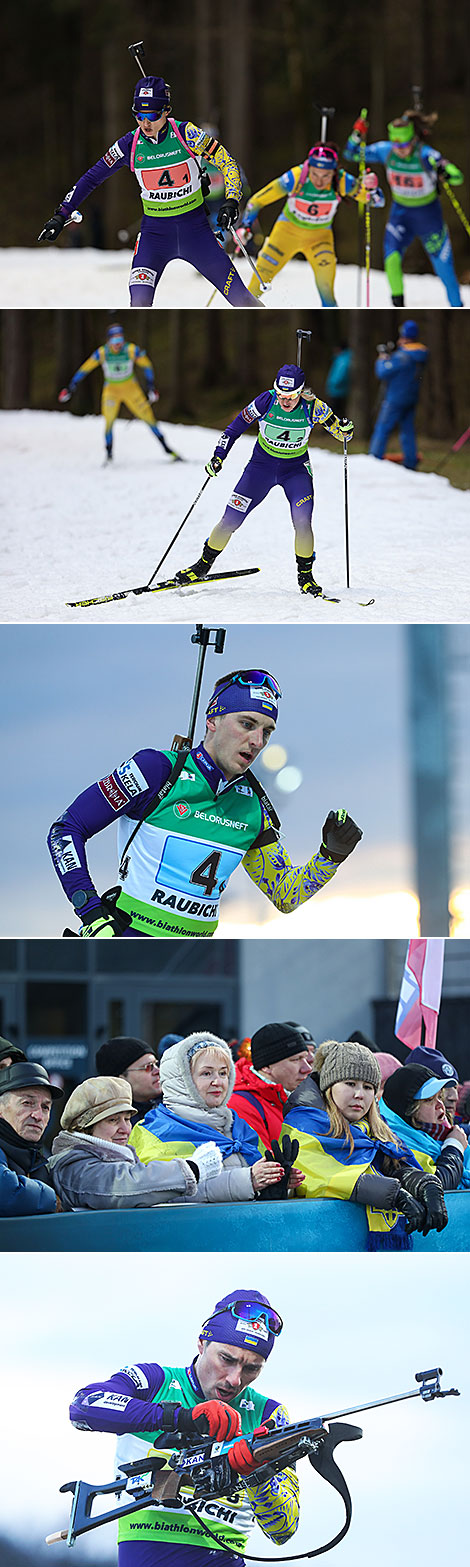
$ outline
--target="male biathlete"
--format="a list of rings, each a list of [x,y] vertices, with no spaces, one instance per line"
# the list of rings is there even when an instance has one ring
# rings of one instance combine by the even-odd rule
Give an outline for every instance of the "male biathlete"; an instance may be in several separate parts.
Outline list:
[[[168,444],[156,420],[153,406],[160,396],[156,389],[154,371],[150,360],[145,351],[135,344],[126,341],[122,327],[116,323],[109,327],[106,344],[99,346],[80,366],[57,398],[61,404],[67,403],[82,380],[100,364],[104,380],[101,402],[101,411],[105,420],[105,446],[107,459],[111,460],[113,452],[113,427],[122,403],[126,406],[136,418],[146,422],[166,453],[175,461],[183,460]],[[143,371],[146,383],[146,396],[139,384],[135,372],[136,365]]]
[[[219,226],[224,229],[237,221],[242,190],[238,166],[227,150],[212,135],[188,120],[175,120],[171,115],[170,86],[161,78],[150,76],[140,79],[135,88],[132,109],[137,121],[137,130],[127,132],[79,179],[59,205],[40,233],[39,240],[55,242],[73,211],[94,189],[118,170],[128,166],[135,175],[139,185],[143,211],[142,225],[136,241],[129,282],[131,307],[148,308],[152,306],[156,287],[168,262],[176,258],[187,261],[215,286],[233,307],[258,305],[248,292],[233,265],[214,235],[205,210],[199,159],[203,154],[220,169],[224,177],[225,197],[218,211]]]
[[[415,237],[419,239],[438,278],[443,282],[450,305],[456,308],[463,305],[454,265],[450,235],[445,222],[439,197],[440,182],[443,178],[451,185],[462,185],[464,176],[457,167],[444,159],[439,151],[429,144],[428,137],[437,118],[436,114],[424,116],[419,111],[407,110],[403,115],[388,124],[388,139],[365,145],[368,128],[367,120],[361,116],[356,121],[344,151],[346,157],[357,163],[364,146],[367,162],[383,164],[392,195],[392,204],[384,233],[384,265],[391,291],[393,306],[404,306],[403,256]]]
[[[207,708],[205,740],[188,752],[142,750],[80,794],[50,830],[48,843],[55,869],[81,923],[79,935],[86,938],[141,937],[210,937],[217,928],[220,898],[240,861],[249,877],[281,913],[289,913],[311,898],[331,879],[363,835],[346,810],[330,811],[325,820],[320,848],[304,866],[293,867],[279,836],[280,822],[251,766],[274,733],[281,691],[275,678],[261,670],[235,671],[217,682]],[[86,841],[118,818],[119,885],[101,897],[91,879],[86,858]]]
[[[337,148],[322,143],[311,148],[303,164],[293,166],[251,197],[243,213],[242,222],[250,230],[261,209],[282,198],[284,206],[257,258],[257,270],[263,282],[271,282],[295,254],[302,254],[312,268],[322,306],[333,307],[337,305],[334,292],[336,261],[333,233],[333,222],[341,200],[348,197],[361,202],[369,201],[376,206],[384,206],[384,197],[378,189],[377,176],[369,170],[357,179],[339,167]],[[254,275],[250,284],[250,292],[256,297],[262,285]]]
[[[180,1487],[178,1503],[161,1507],[156,1501],[135,1514],[131,1508],[119,1522],[118,1567],[212,1567],[215,1560],[222,1567],[242,1567],[243,1553],[256,1520],[263,1533],[278,1546],[285,1544],[296,1532],[299,1516],[299,1489],[295,1470],[287,1468],[267,1483],[250,1485],[250,1473],[255,1467],[249,1443],[256,1430],[268,1420],[281,1430],[289,1422],[288,1412],[279,1401],[260,1393],[253,1387],[284,1325],[279,1315],[260,1292],[240,1289],[222,1298],[200,1330],[197,1354],[189,1366],[164,1366],[157,1363],[142,1363],[124,1368],[106,1380],[94,1381],[77,1392],[70,1407],[71,1422],[79,1430],[117,1434],[117,1467],[161,1453],[163,1462],[169,1457],[168,1434],[176,1431],[194,1442],[208,1436],[214,1441],[234,1441],[227,1455],[231,1470],[240,1476],[239,1489],[228,1497],[192,1502],[193,1488],[189,1482]],[[159,1449],[158,1436],[165,1433],[166,1446]]]
[[[192,565],[175,574],[177,581],[184,585],[205,578],[234,533],[252,510],[262,502],[277,484],[283,489],[290,506],[294,535],[298,582],[301,593],[320,597],[322,589],[312,576],[312,566],[315,559],[312,517],[314,501],[313,478],[308,451],[308,444],[312,428],[319,423],[338,441],[351,440],[354,427],[350,421],[339,421],[329,406],[307,388],[303,371],[297,365],[287,364],[280,368],[272,388],[257,395],[226,428],[218,440],[212,457],[205,470],[212,477],[216,477],[235,441],[254,424],[258,422],[258,437],[251,457],[228,501],[222,517],[205,542],[200,558]]]

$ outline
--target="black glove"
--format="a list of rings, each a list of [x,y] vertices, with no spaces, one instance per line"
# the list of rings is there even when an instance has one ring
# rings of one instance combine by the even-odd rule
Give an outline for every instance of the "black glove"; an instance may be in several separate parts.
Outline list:
[[[117,937],[122,936],[131,923],[131,918],[126,912],[115,907],[122,888],[118,887],[111,889],[103,895],[99,908],[95,906],[87,912],[86,906],[77,910],[82,921],[80,935],[85,938],[92,939],[107,937]]]
[[[426,1211],[424,1205],[408,1192],[405,1187],[401,1186],[395,1200],[395,1205],[398,1211],[403,1214],[406,1220],[406,1230],[408,1234],[416,1231],[423,1233],[426,1220]]]
[[[401,1186],[423,1205],[425,1210],[425,1225],[422,1232],[426,1236],[432,1228],[440,1232],[445,1228],[448,1222],[448,1215],[444,1199],[444,1194],[441,1181],[437,1175],[428,1174],[409,1165],[400,1175]]]
[[[240,1414],[229,1405],[219,1399],[203,1401],[192,1409],[187,1409],[177,1404],[165,1403],[161,1405],[162,1415],[160,1429],[167,1431],[176,1431],[183,1435],[193,1437],[209,1436],[214,1440],[231,1440],[241,1434]]]
[[[258,1195],[258,1200],[279,1200],[287,1198],[290,1173],[299,1153],[299,1143],[297,1139],[291,1139],[286,1133],[282,1140],[282,1145],[275,1139],[272,1143],[272,1151],[266,1151],[265,1159],[281,1164],[284,1170],[284,1175],[279,1181],[263,1189]]]
[[[335,863],[340,863],[350,855],[363,835],[362,831],[348,814],[346,810],[335,811],[331,810],[328,815],[323,826],[320,852],[323,857],[332,859]]]
[[[236,223],[239,215],[239,202],[234,198],[225,198],[217,214],[217,220],[222,228],[227,229]]]
[[[59,237],[67,221],[67,217],[62,213],[59,208],[55,208],[53,217],[48,220],[44,226],[38,237],[38,242],[45,240],[52,243]]]

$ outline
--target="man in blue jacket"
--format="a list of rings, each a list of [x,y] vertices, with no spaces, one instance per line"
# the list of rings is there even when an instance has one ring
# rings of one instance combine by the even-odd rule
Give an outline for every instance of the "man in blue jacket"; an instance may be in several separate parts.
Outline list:
[[[428,351],[420,341],[417,323],[411,319],[403,323],[395,350],[389,351],[387,346],[379,345],[375,374],[383,384],[384,394],[369,448],[370,454],[381,460],[384,456],[389,436],[398,426],[403,454],[404,466],[410,469],[417,469],[417,454],[414,423],[415,411],[419,398],[423,372],[428,358]]]
[[[15,1217],[52,1212],[56,1209],[57,1201],[47,1167],[48,1152],[42,1141],[49,1119],[53,1098],[63,1098],[61,1089],[52,1085],[44,1068],[35,1062],[19,1061],[0,1074],[0,1217]]]

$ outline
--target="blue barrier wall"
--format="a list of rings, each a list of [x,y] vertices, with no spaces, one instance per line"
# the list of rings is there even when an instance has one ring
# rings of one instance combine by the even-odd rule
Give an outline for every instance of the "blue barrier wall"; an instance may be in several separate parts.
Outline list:
[[[364,1251],[367,1246],[367,1227],[365,1213],[360,1207],[345,1201],[292,1201],[288,1202],[240,1203],[200,1206],[185,1205],[147,1209],[81,1212],[0,1220],[0,1248],[4,1251],[221,1251],[255,1252],[270,1251]],[[413,1235],[413,1251],[470,1251],[470,1195],[469,1191],[447,1195],[449,1222],[442,1234],[432,1233],[427,1237]]]

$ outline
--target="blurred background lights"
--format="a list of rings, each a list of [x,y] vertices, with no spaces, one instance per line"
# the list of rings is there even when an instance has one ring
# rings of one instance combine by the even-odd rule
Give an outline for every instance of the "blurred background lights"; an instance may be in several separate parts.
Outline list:
[[[287,752],[285,748],[279,744],[270,744],[264,752],[262,756],[262,762],[264,767],[271,772],[276,772],[285,766],[287,759]]]
[[[294,766],[285,766],[278,774],[276,780],[277,786],[282,793],[288,794],[295,791],[301,786],[303,779],[303,775],[300,769]]]

